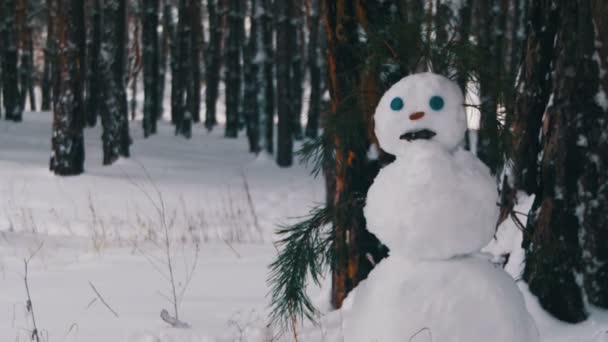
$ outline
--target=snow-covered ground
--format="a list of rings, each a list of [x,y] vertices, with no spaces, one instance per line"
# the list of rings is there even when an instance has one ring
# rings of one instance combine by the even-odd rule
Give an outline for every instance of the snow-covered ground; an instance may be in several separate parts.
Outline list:
[[[302,166],[280,170],[270,157],[249,155],[245,139],[231,140],[222,138],[222,128],[208,134],[199,127],[189,142],[174,136],[170,126],[162,124],[158,135],[144,141],[139,126],[133,126],[132,157],[110,167],[101,167],[100,132],[98,128],[86,131],[87,149],[86,173],[82,176],[63,178],[53,176],[48,170],[50,146],[51,119],[49,113],[26,113],[24,122],[19,124],[0,122],[0,342],[30,341],[31,316],[26,313],[26,298],[24,260],[35,254],[28,264],[28,283],[38,327],[47,341],[76,341],[93,342],[270,341],[272,332],[267,329],[267,267],[276,253],[271,236],[277,224],[306,213],[311,205],[323,201],[323,180],[311,178]],[[550,318],[540,310],[535,300],[521,287],[545,342],[591,342],[608,341],[608,314],[595,309],[590,321],[577,325],[566,325]],[[153,241],[161,240],[166,229],[172,238],[172,261],[179,294],[186,287],[180,306],[180,319],[192,325],[190,329],[172,329],[159,318],[161,309],[173,310],[168,299],[171,291],[167,276],[165,247]],[[340,341],[341,311],[326,314],[320,326],[300,329],[301,341]],[[516,275],[522,256],[516,247],[521,236],[509,222],[500,234],[502,240],[490,248],[497,253],[515,250],[509,262],[509,272]],[[321,306],[324,295],[314,295]]]

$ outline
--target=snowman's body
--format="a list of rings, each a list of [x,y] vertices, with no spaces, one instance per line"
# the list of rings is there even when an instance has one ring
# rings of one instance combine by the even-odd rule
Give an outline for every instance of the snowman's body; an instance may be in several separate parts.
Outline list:
[[[459,147],[466,129],[462,94],[455,84],[441,76],[427,73],[406,77],[390,89],[381,100],[375,113],[376,133],[382,148],[396,155],[396,161],[380,171],[368,193],[365,210],[368,229],[390,248],[390,256],[381,262],[356,289],[353,306],[345,320],[345,342],[398,342],[421,341],[444,342],[538,342],[538,334],[533,320],[527,312],[522,296],[510,275],[477,253],[492,239],[498,212],[496,186],[488,170],[475,156]]]
[[[525,342],[538,341],[536,329],[523,304],[523,299],[512,278],[501,269],[496,267],[481,256],[470,256],[438,261],[414,261],[404,258],[392,256],[381,262],[368,278],[357,287],[353,307],[346,320],[345,335],[344,342]]]

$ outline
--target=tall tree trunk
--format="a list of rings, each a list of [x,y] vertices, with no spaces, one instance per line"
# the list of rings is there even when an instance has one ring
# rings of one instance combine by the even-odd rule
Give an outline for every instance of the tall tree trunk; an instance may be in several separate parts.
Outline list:
[[[51,110],[52,102],[52,89],[53,61],[55,61],[55,34],[54,30],[55,22],[55,14],[52,9],[54,0],[46,0],[47,12],[47,20],[46,45],[44,51],[44,64],[42,80],[41,94],[42,98],[41,109],[45,111]]]
[[[126,0],[116,0],[114,1],[104,1],[103,6],[103,27],[101,39],[101,68],[103,83],[103,100],[101,114],[103,131],[102,135],[103,151],[103,165],[109,165],[115,162],[120,156],[128,157],[131,140],[129,134],[127,101],[126,97],[125,68],[127,20],[126,11]]]
[[[372,13],[382,13],[392,6],[398,6],[394,1],[367,3],[362,1],[324,0],[324,16],[327,27],[329,89],[331,97],[331,118],[324,123],[324,139],[333,143],[334,160],[332,164],[328,164],[324,170],[327,188],[328,204],[333,212],[333,239],[332,290],[331,299],[334,307],[340,308],[346,296],[361,280],[366,278],[374,264],[386,256],[387,251],[372,234],[366,230],[362,207],[364,198],[378,170],[378,165],[367,160],[367,150],[373,140],[372,115],[378,100],[378,79],[359,68],[363,63],[361,50],[364,50],[363,42],[359,39],[361,30],[382,28],[389,24],[383,18]]]
[[[191,29],[190,42],[190,57],[191,90],[188,95],[188,104],[193,122],[197,123],[201,121],[200,115],[201,87],[201,52],[204,48],[204,39],[202,23],[201,0],[190,0],[190,25]]]
[[[97,122],[103,100],[102,91],[103,93],[103,75],[100,71],[102,66],[101,62],[102,19],[102,0],[93,0],[92,17],[92,23],[90,43],[89,54],[89,73],[87,85],[86,114],[86,119],[88,127],[94,127]]]
[[[249,151],[257,154],[259,151],[260,118],[258,110],[258,88],[263,87],[263,83],[259,85],[258,73],[260,69],[260,59],[264,59],[259,55],[258,44],[258,38],[262,38],[260,29],[261,15],[258,14],[260,2],[257,0],[251,0],[250,13],[251,23],[249,35],[243,54],[244,58],[244,102],[243,113],[246,119],[246,130],[249,146]]]
[[[82,89],[82,75],[79,63],[72,63],[80,56],[79,32],[78,15],[83,4],[81,0],[56,0],[48,2],[50,11],[57,14],[55,33],[57,52],[55,90],[52,143],[52,156],[50,162],[50,168],[56,175],[76,175],[84,172],[84,141],[83,136],[84,120]]]
[[[241,20],[242,0],[231,0],[228,14],[229,28],[226,51],[226,72],[225,81],[226,85],[225,89],[226,105],[226,118],[225,137],[237,138],[240,119],[239,109],[241,100],[241,76],[242,72],[241,65],[241,34],[242,24]]]
[[[174,38],[174,32],[172,13],[172,7],[169,0],[164,0],[163,8],[162,27],[162,34],[160,38],[160,48],[158,93],[157,106],[158,112],[157,121],[162,118],[164,111],[164,107],[163,103],[165,91],[165,77],[173,36]]]
[[[293,125],[292,132],[294,139],[299,140],[303,139],[302,118],[303,86],[303,78],[304,64],[303,51],[305,48],[305,41],[303,32],[302,17],[302,4],[300,0],[294,3],[291,13],[289,23],[293,41],[292,46],[294,51],[291,53],[290,70],[290,81],[289,102],[292,108],[291,112],[293,116]]]
[[[583,81],[594,80],[588,86],[588,95],[593,95],[593,91],[596,74],[601,76],[594,99],[601,108],[596,108],[596,117],[585,118],[589,148],[586,156],[584,185],[586,189],[585,195],[586,207],[584,219],[582,223],[584,232],[583,239],[583,259],[586,265],[585,272],[585,288],[589,302],[602,308],[608,308],[608,253],[604,244],[608,239],[608,219],[606,215],[608,211],[608,140],[605,135],[608,130],[608,123],[606,119],[608,112],[608,72],[608,22],[604,19],[608,17],[608,2],[599,0],[593,0],[591,6],[591,13],[581,12],[579,19],[585,20],[587,15],[593,16],[593,22],[595,30],[595,51],[592,55],[593,61],[599,64],[597,69],[591,64],[587,70],[588,74],[582,76]],[[580,34],[587,39],[585,53],[590,53],[589,45],[591,41],[588,25],[586,30]]]
[[[277,82],[278,125],[277,154],[277,164],[282,167],[288,167],[292,165],[293,161],[293,141],[294,117],[292,99],[292,71],[293,54],[297,53],[294,49],[296,48],[295,43],[297,32],[294,27],[290,23],[294,14],[297,3],[295,0],[288,0],[286,1],[277,1],[276,5],[277,21],[277,58],[276,62]]]
[[[597,53],[591,2],[582,0],[557,0],[552,3],[532,4],[531,15],[542,21],[533,25],[534,35],[554,27],[556,32],[551,45],[547,44],[553,50],[550,64],[553,68],[549,73],[543,76],[552,80],[551,91],[542,119],[541,136],[542,150],[538,188],[527,226],[528,238],[523,242],[526,249],[526,265],[524,275],[533,294],[537,296],[542,307],[559,319],[570,322],[579,322],[587,317],[585,298],[592,304],[606,305],[606,253],[603,245],[607,234],[605,213],[608,208],[608,179],[605,172],[608,161],[606,137],[608,105],[598,100],[598,89],[603,91],[600,85],[598,60],[593,57]]]
[[[481,66],[479,79],[480,113],[479,135],[477,151],[478,156],[490,169],[493,174],[497,172],[502,159],[499,143],[499,127],[498,112],[500,86],[503,81],[502,62],[502,48],[504,40],[504,14],[500,12],[499,0],[478,1],[478,16],[480,23],[478,38],[478,46],[481,53],[487,63]]]
[[[310,7],[309,24],[308,66],[310,74],[310,96],[308,117],[306,129],[306,136],[310,138],[316,138],[318,134],[321,109],[321,85],[322,87],[321,72],[322,65],[319,46],[320,16],[320,6],[321,0],[313,0]]]
[[[188,106],[192,92],[192,61],[190,52],[191,36],[191,19],[190,4],[192,0],[180,0],[179,4],[178,25],[176,39],[176,49],[173,56],[176,60],[176,72],[177,80],[174,84],[175,90],[175,107],[173,120],[175,125],[175,135],[182,135],[187,138],[191,137],[192,115],[192,109]]]
[[[157,118],[159,115],[158,108],[159,84],[159,58],[160,56],[158,46],[159,42],[158,31],[158,22],[159,0],[143,0],[142,31],[142,35],[143,53],[142,57],[143,67],[144,91],[143,126],[144,137],[157,133]]]
[[[139,75],[142,68],[142,61],[140,40],[141,34],[141,21],[136,16],[132,21],[134,26],[133,31],[132,62],[130,70],[131,78],[130,76],[131,88],[131,99],[130,104],[131,120],[135,120],[136,116],[137,106],[138,89]]]
[[[209,43],[205,58],[206,62],[206,91],[205,95],[206,107],[205,126],[210,132],[217,123],[216,112],[216,106],[218,98],[221,67],[221,54],[222,56],[221,46],[223,38],[223,31],[221,25],[220,9],[218,3],[219,0],[207,0],[207,6],[209,21]]]
[[[20,94],[18,67],[18,43],[16,19],[16,4],[15,0],[5,0],[3,3],[3,40],[5,45],[3,51],[2,65],[3,87],[2,86],[5,112],[5,119],[19,122],[22,120],[22,109],[19,102]]]
[[[272,154],[274,145],[274,130],[275,108],[275,86],[274,67],[275,63],[274,48],[274,26],[272,14],[274,13],[273,8],[274,8],[272,0],[262,0],[264,8],[263,25],[264,47],[266,59],[265,60],[265,108],[263,113],[264,119],[264,146],[266,151]]]

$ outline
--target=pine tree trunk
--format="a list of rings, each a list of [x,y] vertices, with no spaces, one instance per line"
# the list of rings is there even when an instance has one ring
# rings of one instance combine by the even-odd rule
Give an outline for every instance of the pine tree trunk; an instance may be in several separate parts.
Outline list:
[[[86,115],[87,125],[93,128],[97,122],[103,100],[102,96],[103,86],[103,75],[98,71],[102,68],[101,61],[102,18],[102,0],[93,0],[92,19],[91,39],[89,51],[89,75],[87,85]]]
[[[559,319],[569,322],[579,322],[587,317],[585,298],[592,304],[606,305],[606,253],[603,245],[607,236],[605,212],[608,208],[607,194],[608,180],[605,172],[608,159],[605,133],[608,128],[604,119],[608,113],[608,105],[601,106],[597,98],[600,87],[598,60],[594,58],[596,51],[592,6],[589,1],[579,0],[575,1],[559,0],[552,4],[533,5],[531,9],[532,18],[545,19],[533,25],[531,36],[544,34],[552,28],[556,30],[555,38],[545,44],[553,49],[549,72],[542,76],[552,81],[550,93],[542,119],[541,136],[542,150],[538,188],[527,226],[529,237],[524,243],[527,259],[524,275],[532,292],[537,296],[542,307]],[[528,49],[533,48],[528,41]]]
[[[268,153],[272,154],[274,150],[274,131],[275,109],[275,85],[274,68],[275,64],[274,47],[274,26],[272,14],[276,12],[273,11],[274,6],[272,0],[262,0],[264,6],[263,29],[265,56],[266,56],[265,65],[265,109],[262,115],[264,116],[264,145],[265,149]]]
[[[478,47],[486,63],[480,71],[479,82],[480,112],[479,134],[477,152],[478,156],[490,169],[493,174],[497,172],[502,158],[499,145],[499,127],[498,114],[499,88],[503,75],[501,71],[502,63],[502,45],[504,41],[504,15],[500,13],[499,0],[478,1],[478,16],[480,23],[478,38]]]
[[[319,46],[320,22],[320,6],[321,0],[312,0],[310,11],[309,29],[308,64],[310,75],[310,99],[308,117],[306,129],[306,136],[310,138],[316,138],[318,134],[321,109],[321,88],[322,84],[321,75],[321,59]]]
[[[192,79],[191,80],[191,90],[188,95],[188,106],[190,109],[192,120],[193,122],[197,123],[201,121],[200,115],[201,87],[201,52],[204,47],[204,39],[202,23],[201,0],[190,0],[190,25],[191,29],[190,54],[190,71]]]
[[[228,14],[229,28],[226,51],[226,72],[225,81],[226,85],[225,89],[226,105],[226,119],[225,136],[232,138],[237,137],[240,118],[239,111],[239,105],[241,101],[241,76],[242,72],[241,65],[241,32],[242,28],[241,15],[241,0],[231,0]]]
[[[302,5],[300,1],[296,1],[292,6],[289,23],[290,34],[292,35],[293,43],[291,43],[293,50],[291,54],[290,69],[290,81],[289,102],[292,108],[291,112],[293,116],[293,125],[292,132],[294,139],[299,140],[303,139],[302,116],[303,86],[303,71],[304,67],[302,54],[305,44],[302,23]]]
[[[18,122],[22,120],[22,109],[19,102],[20,95],[18,65],[18,43],[16,19],[16,5],[15,0],[3,0],[3,32],[4,52],[2,60],[3,92],[3,101],[6,119]]]
[[[295,43],[297,33],[290,22],[294,12],[294,8],[297,4],[295,0],[289,0],[287,1],[277,1],[276,5],[277,21],[277,58],[276,62],[277,82],[278,133],[277,146],[277,164],[282,167],[288,167],[292,165],[293,161],[293,139],[294,117],[292,101],[292,86],[291,82],[293,82],[291,69],[296,46]]]
[[[205,127],[210,131],[217,124],[216,111],[216,107],[218,98],[221,66],[221,54],[222,56],[221,46],[223,38],[223,31],[220,24],[220,10],[218,7],[218,0],[207,0],[207,6],[209,21],[209,44],[206,53],[206,91],[205,95],[206,107]]]
[[[101,40],[101,68],[103,84],[103,101],[101,107],[101,118],[103,130],[102,136],[103,152],[103,165],[109,165],[115,162],[120,156],[128,157],[131,140],[129,134],[125,77],[126,35],[127,29],[126,0],[115,0],[103,2],[103,20]]]
[[[584,263],[589,266],[585,268],[585,288],[589,302],[602,308],[608,308],[608,254],[605,244],[608,239],[608,219],[606,215],[608,208],[608,140],[605,135],[608,130],[608,123],[606,119],[608,112],[608,45],[608,22],[604,19],[608,17],[608,2],[600,0],[593,0],[591,6],[591,14],[583,12],[579,18],[585,20],[587,15],[592,15],[595,29],[595,42],[602,42],[602,44],[595,44],[596,51],[592,56],[593,61],[599,64],[596,70],[592,64],[588,70],[589,74],[583,76],[594,82],[588,85],[589,95],[593,95],[593,90],[596,75],[601,75],[595,99],[600,108],[596,108],[596,118],[585,118],[588,138],[589,149],[586,156],[584,185],[586,190],[585,200],[587,200],[585,216],[583,223],[583,249],[587,252],[583,254]],[[590,36],[585,36],[587,40],[585,52],[589,53]]]
[[[386,256],[386,251],[375,237],[366,230],[362,207],[366,193],[379,169],[367,160],[367,150],[373,138],[371,118],[377,97],[378,90],[362,92],[363,96],[352,96],[352,94],[361,94],[360,89],[369,89],[370,75],[359,68],[363,63],[360,52],[362,43],[359,38],[360,30],[367,30],[370,25],[369,20],[381,20],[382,17],[368,16],[368,12],[373,13],[381,12],[382,6],[396,6],[390,2],[369,4],[359,1],[353,2],[346,0],[324,0],[324,16],[327,28],[329,86],[331,98],[331,118],[326,121],[323,133],[325,140],[333,142],[335,159],[332,165],[327,165],[324,172],[327,186],[328,205],[333,209],[333,236],[332,293],[331,297],[333,306],[339,309],[347,295],[361,280],[366,278],[373,265],[372,259],[376,262]],[[372,23],[378,28],[388,24],[384,21]]]
[[[183,136],[187,138],[191,138],[192,114],[192,108],[188,106],[192,93],[192,75],[191,40],[192,31],[191,26],[191,0],[180,0],[179,5],[179,13],[177,34],[176,36],[177,44],[175,57],[177,66],[176,73],[178,83],[174,83],[176,93],[175,104],[175,115],[173,119],[175,126],[175,134]]]
[[[44,63],[42,81],[41,94],[42,98],[41,109],[45,111],[51,110],[52,102],[52,86],[53,82],[52,78],[53,72],[53,61],[55,61],[55,34],[54,30],[55,24],[55,14],[53,10],[54,6],[54,0],[46,0],[47,12],[47,30],[46,45],[44,51]]]
[[[159,78],[158,85],[157,113],[156,122],[162,118],[164,111],[164,105],[163,105],[165,90],[165,78],[172,40],[174,35],[173,20],[171,11],[172,7],[169,0],[164,0],[163,9],[162,25],[163,27],[162,34],[160,40]]]
[[[159,58],[160,56],[158,46],[159,42],[158,31],[158,22],[159,0],[144,0],[142,10],[142,36],[143,52],[142,57],[143,69],[144,91],[143,126],[144,138],[157,133],[157,118],[159,115],[158,109],[159,83],[160,74],[159,69]]]
[[[78,63],[72,63],[79,58],[79,29],[77,13],[83,5],[81,0],[57,0],[48,2],[50,11],[57,14],[56,26],[54,30],[57,50],[55,90],[52,143],[52,156],[50,162],[50,168],[56,175],[76,175],[84,172],[84,141],[83,137],[84,119],[82,92],[82,74]]]
[[[261,110],[259,102],[264,100],[264,94],[259,92],[260,88],[263,92],[264,86],[263,67],[264,63],[263,46],[263,33],[261,29],[262,17],[263,13],[260,0],[251,0],[250,14],[251,21],[250,32],[246,48],[244,50],[245,73],[244,108],[244,114],[247,124],[246,129],[249,145],[250,152],[258,154],[260,150],[260,114]]]

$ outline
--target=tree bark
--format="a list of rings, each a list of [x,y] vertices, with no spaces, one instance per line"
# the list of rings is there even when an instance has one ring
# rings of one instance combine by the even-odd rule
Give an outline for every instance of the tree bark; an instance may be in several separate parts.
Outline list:
[[[308,118],[305,132],[307,137],[312,138],[316,138],[318,134],[321,109],[321,87],[322,83],[321,76],[321,70],[322,66],[320,49],[319,48],[320,14],[320,6],[321,0],[312,0],[309,18],[309,34],[308,57],[308,67],[310,74],[310,96]]]
[[[143,118],[142,122],[143,126],[144,138],[157,133],[157,117],[160,115],[158,107],[159,85],[160,80],[159,63],[160,52],[159,54],[158,20],[159,0],[144,0],[142,10],[142,36],[143,52],[142,56],[144,88],[144,95]]]
[[[608,292],[606,288],[606,253],[603,244],[607,235],[605,212],[608,208],[608,178],[605,171],[608,160],[606,137],[608,106],[597,98],[601,89],[599,77],[599,61],[593,57],[597,53],[591,2],[559,0],[532,6],[532,13],[543,13],[543,18],[549,13],[549,19],[536,25],[543,32],[549,27],[556,27],[556,34],[550,45],[553,49],[551,64],[551,93],[542,120],[541,134],[542,151],[538,186],[534,203],[530,212],[527,230],[530,237],[524,241],[527,259],[524,275],[530,286],[530,290],[537,296],[542,307],[559,319],[569,322],[580,322],[587,317],[585,298],[592,304],[605,305]]]
[[[103,76],[99,71],[101,68],[101,56],[102,16],[102,0],[93,0],[91,39],[89,53],[89,74],[87,86],[86,115],[87,125],[92,128],[97,124],[97,119],[100,114],[100,108],[103,100],[102,96],[103,86]]]
[[[208,0],[207,5],[209,21],[209,41],[208,48],[206,52],[206,91],[205,95],[206,107],[205,127],[210,131],[217,124],[216,111],[219,89],[222,50],[221,46],[223,38],[223,32],[220,22],[220,10],[218,7],[218,0]]]
[[[276,72],[277,72],[278,118],[277,164],[282,167],[288,167],[292,165],[293,161],[293,141],[294,117],[292,101],[292,86],[291,82],[293,82],[291,69],[294,50],[296,48],[295,43],[297,33],[294,28],[290,23],[296,5],[294,0],[277,1],[276,5],[277,23],[277,49]]]
[[[275,109],[275,85],[274,68],[275,64],[274,47],[274,39],[273,4],[273,0],[262,0],[264,5],[263,28],[263,34],[265,54],[266,58],[265,63],[265,108],[263,113],[264,119],[264,145],[266,152],[272,154],[274,150],[274,131]]]
[[[368,14],[381,10],[383,6],[396,6],[393,2],[376,3],[342,0],[333,1],[324,0],[324,16],[327,28],[329,88],[331,97],[331,110],[323,132],[325,140],[333,142],[334,158],[333,164],[326,167],[325,174],[329,207],[333,208],[333,230],[332,303],[334,307],[340,308],[346,296],[361,280],[366,278],[374,264],[386,256],[386,251],[375,237],[366,230],[362,207],[368,189],[378,171],[378,163],[371,163],[367,158],[367,150],[373,140],[372,115],[378,99],[378,81],[362,69],[361,42],[359,38],[360,29],[367,30],[371,26]],[[380,22],[380,18],[374,18],[376,27],[388,24],[384,21]]]
[[[238,134],[239,121],[241,120],[239,112],[241,99],[241,77],[242,73],[241,64],[242,43],[241,36],[243,23],[241,22],[242,0],[231,0],[228,14],[229,28],[226,51],[226,72],[225,81],[226,85],[225,89],[226,105],[226,119],[225,136],[231,138],[236,138]]]
[[[103,100],[101,106],[101,118],[103,131],[102,135],[103,155],[103,165],[113,164],[120,156],[129,157],[129,148],[131,141],[129,134],[127,97],[126,99],[125,69],[127,21],[126,10],[126,0],[115,0],[103,2],[103,20],[101,40],[101,68],[103,84]]]
[[[2,29],[4,46],[3,51],[2,65],[3,87],[3,101],[5,112],[5,119],[18,122],[22,120],[22,109],[19,102],[20,94],[18,67],[18,43],[16,19],[16,4],[15,0],[5,0],[3,3],[3,27]]]
[[[78,41],[79,36],[77,18],[76,14],[79,13],[79,6],[84,6],[80,0],[55,0],[47,3],[53,5],[48,9],[57,14],[55,33],[55,45],[57,50],[55,90],[52,143],[52,154],[50,162],[50,170],[57,175],[76,175],[84,172],[84,141],[83,137],[84,119],[82,92],[82,76],[80,64],[71,62],[78,59],[80,45]]]

